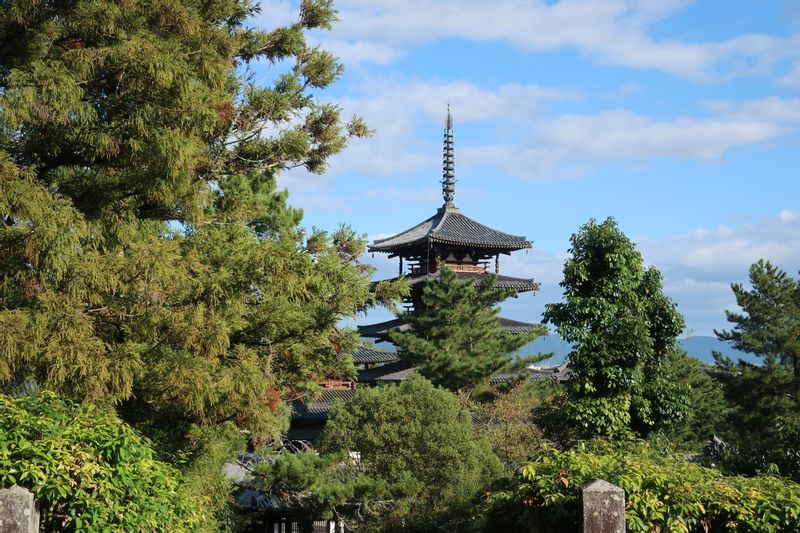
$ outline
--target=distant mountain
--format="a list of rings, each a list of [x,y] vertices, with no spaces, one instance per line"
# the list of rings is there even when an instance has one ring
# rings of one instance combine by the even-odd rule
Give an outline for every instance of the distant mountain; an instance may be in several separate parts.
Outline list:
[[[715,337],[707,336],[692,336],[678,341],[679,345],[690,355],[707,364],[714,364],[712,352],[717,351],[736,361],[740,359],[756,364],[761,364],[761,359],[753,355],[735,349],[728,343],[719,340]],[[539,338],[520,349],[519,353],[523,355],[533,355],[541,353],[552,353],[553,357],[536,364],[540,366],[553,366],[563,363],[572,349],[571,345],[555,334],[539,337]],[[377,344],[379,348],[390,351],[395,351],[395,347],[391,343],[384,342]],[[368,343],[369,339],[361,339]]]
[[[679,341],[680,346],[690,355],[695,357],[708,364],[714,364],[714,360],[712,355],[712,351],[718,351],[724,356],[729,357],[735,362],[741,359],[747,362],[755,364],[762,364],[762,359],[752,354],[746,353],[735,349],[728,343],[711,336],[692,336]]]
[[[711,336],[694,336],[679,340],[678,344],[692,356],[707,364],[714,364],[712,352],[717,351],[734,360],[742,359],[751,363],[759,364],[761,360],[756,356],[735,349],[728,343]],[[527,355],[539,353],[553,352],[552,357],[538,364],[544,366],[549,366],[561,364],[572,349],[571,345],[556,335],[552,334],[547,336],[540,337],[520,350],[521,354]]]

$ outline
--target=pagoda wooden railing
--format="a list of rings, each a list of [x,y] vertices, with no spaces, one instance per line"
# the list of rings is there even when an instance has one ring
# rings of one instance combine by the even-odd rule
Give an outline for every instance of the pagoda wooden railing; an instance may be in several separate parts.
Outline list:
[[[479,265],[451,263],[447,263],[446,266],[455,272],[472,273],[483,273],[487,272],[486,265]]]
[[[335,380],[326,380],[319,383],[321,389],[328,390],[348,390],[355,389],[355,383],[351,381]]]

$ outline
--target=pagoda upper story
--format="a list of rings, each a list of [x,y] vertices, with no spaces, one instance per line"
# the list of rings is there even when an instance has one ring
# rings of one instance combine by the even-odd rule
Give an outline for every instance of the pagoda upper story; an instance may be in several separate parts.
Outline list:
[[[454,203],[455,189],[453,134],[453,120],[448,106],[444,137],[442,188],[444,203],[433,216],[405,231],[390,237],[374,241],[367,249],[371,252],[381,252],[400,258],[399,274],[408,276],[412,287],[410,305],[416,304],[421,292],[421,282],[430,277],[438,277],[441,267],[445,265],[463,279],[479,279],[488,275],[493,270],[498,276],[497,285],[520,292],[539,290],[539,284],[530,279],[515,278],[508,276],[500,276],[500,254],[510,255],[513,251],[531,248],[532,243],[522,236],[512,235],[484,225],[461,213]]]

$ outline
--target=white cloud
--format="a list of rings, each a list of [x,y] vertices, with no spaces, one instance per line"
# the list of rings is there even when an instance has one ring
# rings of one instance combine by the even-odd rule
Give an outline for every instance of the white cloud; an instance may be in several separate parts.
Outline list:
[[[761,70],[797,52],[798,44],[796,37],[782,39],[760,34],[748,34],[717,42],[689,42],[675,38],[655,39],[646,34],[649,27],[673,14],[692,2],[684,0],[563,0],[558,2],[503,0],[488,2],[480,0],[418,0],[413,3],[397,0],[339,0],[336,4],[340,19],[331,32],[320,32],[316,36],[323,45],[341,56],[347,64],[366,62],[388,64],[418,46],[444,38],[461,38],[477,42],[506,42],[521,49],[533,52],[574,49],[604,64],[629,67],[658,69],[678,76],[695,79],[709,79],[722,76],[747,75]],[[263,15],[255,22],[269,27],[286,19],[286,1],[263,1]]]
[[[800,266],[800,210],[783,209],[779,214],[752,223],[735,226],[722,225],[712,229],[702,228],[661,241],[639,240],[639,246],[647,260],[666,272],[680,272],[683,279],[729,281],[745,278],[750,265],[762,258],[794,271]]]
[[[676,301],[679,309],[687,318],[687,322],[693,326],[695,334],[710,335],[714,328],[719,329],[727,327],[723,310],[736,308],[736,303],[730,288],[732,282],[747,283],[749,267],[759,259],[766,259],[795,276],[800,268],[800,209],[786,209],[777,214],[750,223],[733,226],[725,225],[710,229],[701,228],[691,232],[661,240],[640,239],[637,244],[647,263],[656,266],[665,277],[665,293]]]
[[[418,128],[421,123],[443,122],[446,106],[450,103],[456,119],[456,125],[478,121],[500,121],[523,128],[527,121],[541,115],[543,102],[571,100],[579,96],[572,91],[533,85],[506,84],[494,89],[483,88],[465,81],[437,82],[385,78],[369,80],[360,87],[360,94],[369,95],[362,98],[349,97],[338,100],[346,116],[361,115],[376,132],[373,138],[353,142],[344,154],[332,160],[331,171],[340,174],[355,171],[378,177],[397,177],[422,168],[438,170],[440,163],[440,151],[436,148],[432,149],[429,143],[419,143]],[[462,157],[459,147],[459,162]]]

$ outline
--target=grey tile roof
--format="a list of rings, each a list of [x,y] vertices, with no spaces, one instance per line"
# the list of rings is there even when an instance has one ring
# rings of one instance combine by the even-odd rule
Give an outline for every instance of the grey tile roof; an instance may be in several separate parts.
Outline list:
[[[358,381],[361,383],[372,383],[380,381],[401,381],[409,378],[411,374],[415,372],[416,368],[412,364],[405,361],[398,361],[367,369],[360,370],[358,374]]]
[[[505,250],[517,250],[531,247],[531,243],[525,237],[508,234],[484,225],[462,214],[455,208],[440,208],[435,215],[409,229],[394,236],[374,241],[369,247],[369,251],[389,252],[396,249],[417,245],[429,241],[439,243],[471,246],[489,248],[501,248]]]
[[[291,408],[292,410],[291,417],[292,421],[327,420],[329,408],[332,403],[337,400],[346,401],[350,399],[354,396],[356,391],[353,389],[342,390],[336,389],[330,390],[322,390],[318,396],[312,401],[307,403],[301,400],[296,400],[292,402]]]
[[[543,368],[534,368],[525,370],[520,373],[502,373],[492,377],[489,383],[496,385],[508,380],[521,378],[526,373],[530,381],[542,379],[548,379],[559,382],[564,382],[568,380],[572,374],[571,370],[566,363],[558,366]]]
[[[363,337],[381,339],[386,339],[390,330],[408,331],[410,326],[405,319],[397,318],[388,321],[369,325],[358,326],[359,334]],[[506,331],[513,333],[519,333],[531,331],[537,324],[523,322],[500,317],[499,319],[501,327]]]
[[[536,282],[532,279],[520,278],[502,275],[496,275],[496,286],[500,288],[511,289],[520,292],[536,290],[540,289],[540,284]],[[456,271],[455,273],[460,280],[472,280],[479,281],[486,278],[491,273],[465,272],[460,272]],[[412,277],[407,280],[411,286],[423,283],[428,279],[437,279],[441,276],[441,272],[434,273],[421,276]]]
[[[382,363],[393,362],[398,360],[396,353],[370,347],[359,345],[352,354],[353,360],[356,365]]]
[[[405,319],[397,318],[391,320],[379,323],[367,325],[361,325],[357,327],[359,333],[362,337],[373,338],[387,338],[390,330],[408,331],[410,326]]]

